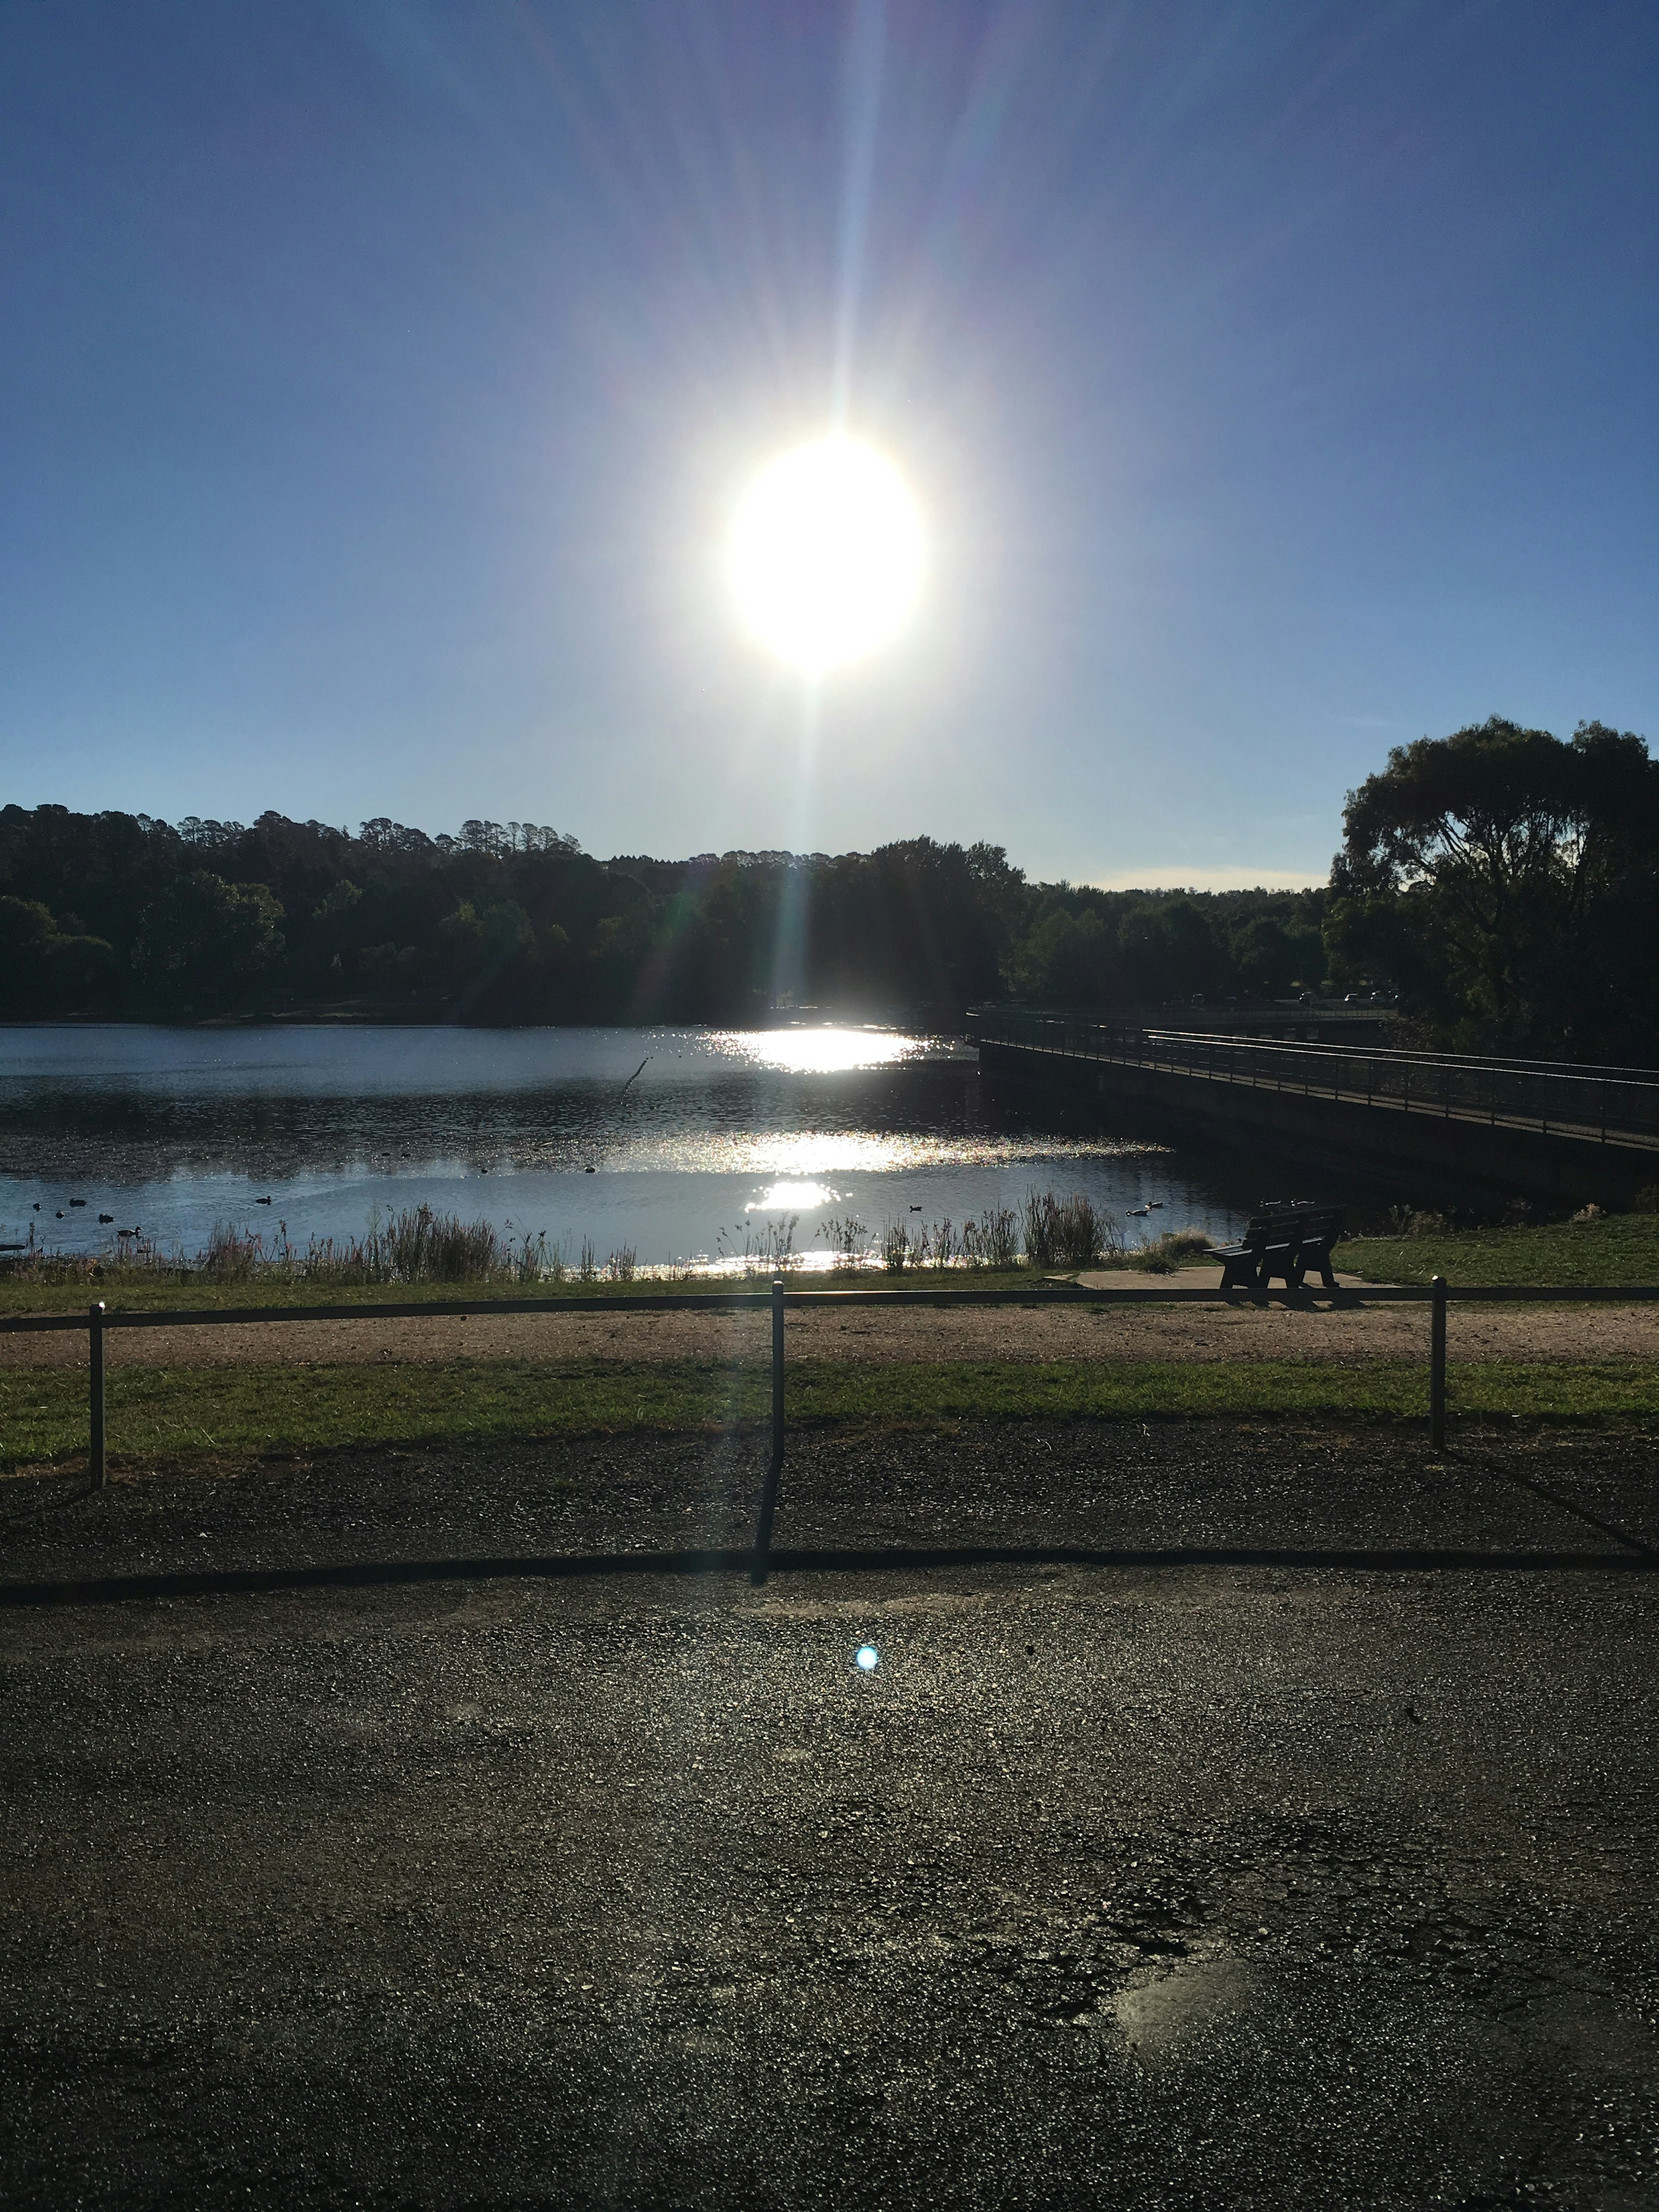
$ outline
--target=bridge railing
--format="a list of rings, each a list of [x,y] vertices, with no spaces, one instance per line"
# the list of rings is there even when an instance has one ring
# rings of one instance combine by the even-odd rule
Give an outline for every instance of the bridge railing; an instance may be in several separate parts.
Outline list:
[[[969,1027],[977,1042],[1078,1063],[1117,1064],[1290,1095],[1362,1103],[1382,1109],[1473,1121],[1659,1152],[1659,1073],[1641,1070],[1584,1070],[1511,1061],[1213,1036],[1188,1032],[1004,1012],[973,1017]]]

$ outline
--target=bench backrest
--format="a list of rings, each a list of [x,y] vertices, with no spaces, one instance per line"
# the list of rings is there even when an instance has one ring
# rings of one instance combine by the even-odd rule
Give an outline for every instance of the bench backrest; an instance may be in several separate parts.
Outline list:
[[[1299,1234],[1303,1241],[1322,1240],[1338,1241],[1344,1231],[1344,1212],[1340,1207],[1309,1211],[1300,1217]]]
[[[1315,1241],[1338,1241],[1342,1232],[1345,1214],[1340,1207],[1321,1207],[1309,1204],[1277,1204],[1267,1201],[1252,1218],[1241,1242],[1247,1249],[1260,1250],[1273,1246]]]

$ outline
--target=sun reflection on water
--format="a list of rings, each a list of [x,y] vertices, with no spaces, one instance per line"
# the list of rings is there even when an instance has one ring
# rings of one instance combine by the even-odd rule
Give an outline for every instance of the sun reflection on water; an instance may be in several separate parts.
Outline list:
[[[647,1129],[609,1138],[603,1155],[605,1167],[614,1170],[741,1174],[757,1180],[817,1182],[862,1174],[959,1167],[991,1168],[1026,1164],[1058,1170],[1076,1163],[1154,1156],[1164,1148],[1145,1140],[1100,1138],[1073,1139],[1047,1133],[944,1133],[919,1129],[884,1131],[856,1128],[757,1129],[720,1128]],[[519,1167],[557,1169],[570,1164],[571,1139],[520,1140],[512,1156]]]
[[[705,1040],[707,1049],[761,1067],[794,1073],[826,1073],[879,1067],[926,1054],[927,1042],[911,1035],[828,1025],[821,1028],[716,1033]]]
[[[745,1212],[766,1212],[808,1211],[840,1202],[840,1193],[823,1183],[808,1181],[780,1181],[745,1205]]]

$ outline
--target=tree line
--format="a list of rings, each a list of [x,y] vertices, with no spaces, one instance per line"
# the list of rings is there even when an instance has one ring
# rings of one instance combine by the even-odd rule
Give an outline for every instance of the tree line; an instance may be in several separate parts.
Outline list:
[[[469,821],[457,836],[433,836],[382,817],[349,830],[267,812],[252,823],[0,807],[0,1017],[203,1018],[281,1013],[486,1023],[675,1021],[744,1024],[779,1006],[953,1027],[970,1005],[998,1000],[1096,1011],[1268,1000],[1359,989],[1396,996],[1415,1038],[1465,1048],[1650,1060],[1659,1040],[1659,770],[1640,738],[1584,724],[1570,741],[1496,721],[1398,750],[1348,801],[1345,841],[1327,885],[1303,891],[1114,891],[1027,879],[999,846],[908,839],[861,854],[725,853],[672,861],[639,855],[597,860],[569,836],[534,823]]]

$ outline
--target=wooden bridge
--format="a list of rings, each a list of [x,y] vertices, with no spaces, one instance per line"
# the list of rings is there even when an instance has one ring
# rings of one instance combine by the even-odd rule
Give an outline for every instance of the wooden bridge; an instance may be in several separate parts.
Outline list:
[[[1625,1204],[1643,1187],[1659,1184],[1659,1072],[1238,1038],[1201,1032],[1001,1012],[969,1016],[983,1073],[1096,1100],[1103,1109],[1156,1109],[1137,1118],[1200,1123],[1207,1133],[1373,1171],[1413,1167],[1444,1182],[1476,1182],[1531,1195]]]

